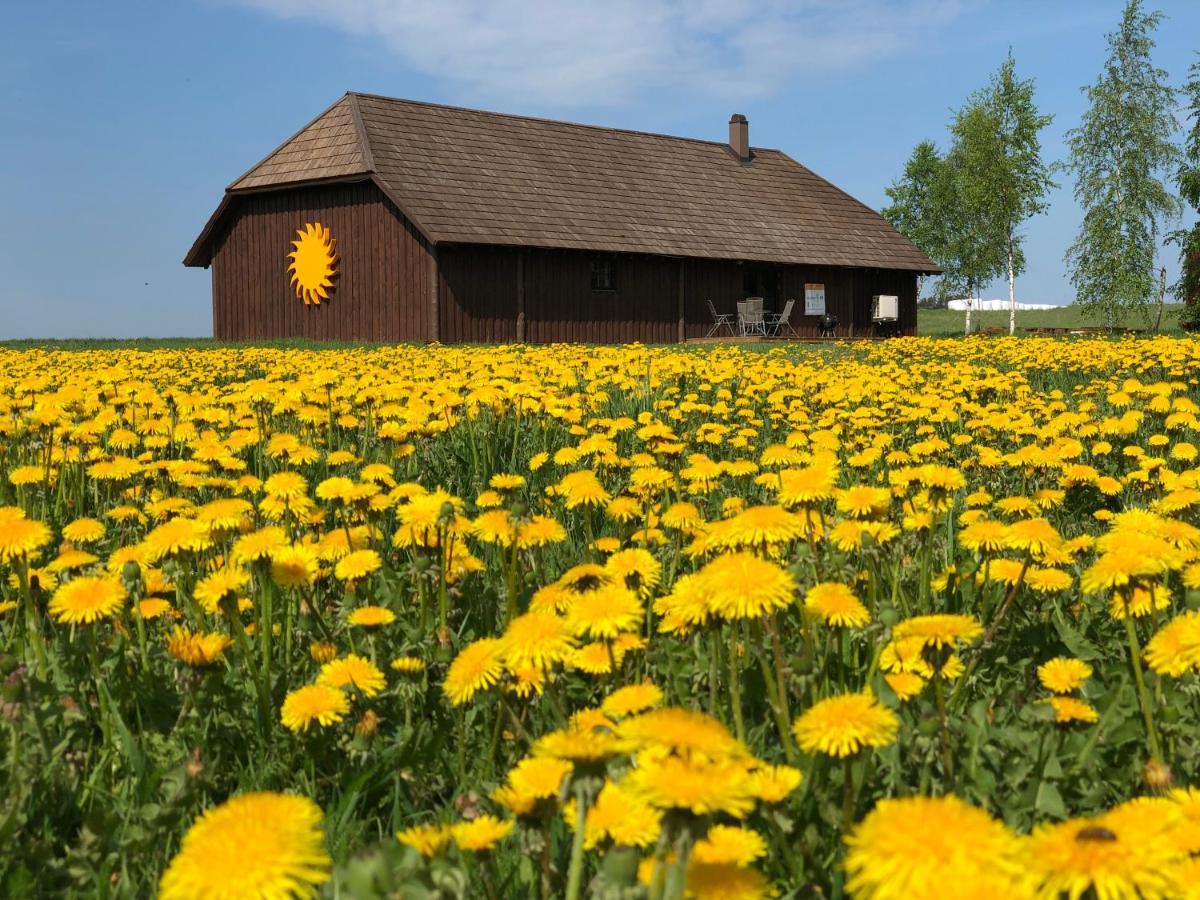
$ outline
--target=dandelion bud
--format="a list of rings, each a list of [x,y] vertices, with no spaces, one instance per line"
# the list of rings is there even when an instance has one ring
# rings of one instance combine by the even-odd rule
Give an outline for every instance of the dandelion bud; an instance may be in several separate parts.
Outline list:
[[[375,712],[371,710],[366,710],[355,725],[354,730],[357,735],[361,737],[371,737],[377,732],[379,724],[379,719]]]
[[[510,508],[511,515],[515,518],[518,519],[524,518],[528,512],[528,508],[527,504],[519,500],[513,502]]]
[[[122,578],[128,585],[139,583],[141,576],[141,572],[139,564],[135,561],[131,560],[126,562],[122,568]]]
[[[1142,771],[1143,782],[1150,789],[1156,791],[1165,791],[1171,788],[1173,783],[1172,771],[1163,763],[1155,759],[1150,759],[1145,765]]]
[[[439,512],[439,519],[443,521],[453,520],[455,513],[454,507],[450,502],[446,502],[441,505]]]
[[[195,747],[192,756],[186,765],[185,770],[188,777],[192,779],[198,778],[204,772],[205,767],[201,759],[200,751],[200,747]]]
[[[337,656],[337,648],[335,644],[324,642],[313,642],[310,646],[310,655],[314,661],[319,664],[323,664],[333,659]]]

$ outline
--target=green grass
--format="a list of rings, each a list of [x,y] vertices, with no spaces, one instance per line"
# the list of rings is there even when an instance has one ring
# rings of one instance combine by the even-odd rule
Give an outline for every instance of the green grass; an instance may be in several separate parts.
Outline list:
[[[1017,311],[1017,323],[1018,335],[1024,328],[1047,327],[1103,327],[1106,323],[1101,315],[1085,315],[1079,306],[1071,305],[1047,310]],[[964,325],[964,311],[920,309],[918,316],[918,333],[922,335],[937,336],[962,334]],[[972,313],[972,330],[992,327],[1001,327],[1007,330],[1009,322],[1009,311],[977,311]],[[1178,317],[1181,305],[1169,304],[1164,307],[1162,332],[1179,332]],[[1149,308],[1150,318],[1146,320],[1136,314],[1127,315],[1122,325],[1127,327],[1151,329],[1155,309]]]

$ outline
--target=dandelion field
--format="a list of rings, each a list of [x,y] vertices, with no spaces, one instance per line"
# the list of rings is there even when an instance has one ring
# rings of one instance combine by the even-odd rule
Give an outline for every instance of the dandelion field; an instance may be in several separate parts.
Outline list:
[[[0,896],[651,898],[1200,898],[1200,409],[1196,390],[1200,345],[1186,338],[1141,340],[901,339],[828,351],[561,347],[308,349],[0,350],[0,858]]]

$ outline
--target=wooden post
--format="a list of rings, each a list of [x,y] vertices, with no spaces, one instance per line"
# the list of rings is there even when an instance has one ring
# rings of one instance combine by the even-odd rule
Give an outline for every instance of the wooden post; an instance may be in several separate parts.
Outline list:
[[[856,291],[856,282],[854,270],[850,269],[848,273],[849,312],[848,333],[849,338],[854,338],[855,322],[855,313],[857,296]]]
[[[678,314],[677,341],[681,344],[685,343],[686,335],[685,304],[685,260],[680,257],[678,271]]]
[[[516,339],[519,344],[526,341],[525,316],[525,249],[521,248],[517,250],[516,299]]]
[[[440,338],[439,304],[440,284],[440,274],[436,247],[431,245],[429,251],[429,305],[430,317],[429,338],[430,342],[438,342]]]

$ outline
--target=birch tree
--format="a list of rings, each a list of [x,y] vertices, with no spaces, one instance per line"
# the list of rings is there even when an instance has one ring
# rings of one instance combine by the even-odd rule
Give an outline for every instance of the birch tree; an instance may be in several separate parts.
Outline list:
[[[1005,223],[994,200],[996,169],[995,161],[1000,151],[998,117],[980,95],[973,95],[962,108],[955,113],[951,128],[953,142],[945,160],[949,201],[946,263],[941,284],[944,290],[964,291],[968,300],[964,321],[964,333],[971,333],[971,300],[979,296],[984,287],[1004,272],[1006,239]],[[1023,268],[1024,255],[1018,255],[1017,263]]]
[[[1161,12],[1144,12],[1141,0],[1128,0],[1118,29],[1107,35],[1108,54],[1099,80],[1083,89],[1090,104],[1079,125],[1067,133],[1070,155],[1068,167],[1075,177],[1075,196],[1085,214],[1078,235],[1065,256],[1079,303],[1089,312],[1101,313],[1112,330],[1127,310],[1138,309],[1146,319],[1157,279],[1157,244],[1166,224],[1178,214],[1179,204],[1165,182],[1179,155],[1172,141],[1176,125],[1173,113],[1175,92],[1167,82],[1167,73],[1152,63],[1153,33],[1162,20]]]
[[[1184,84],[1186,131],[1181,162],[1177,174],[1177,183],[1181,199],[1200,217],[1200,59],[1190,67],[1188,80]],[[1200,328],[1200,218],[1190,228],[1177,231],[1171,235],[1171,240],[1181,248],[1181,276],[1174,289],[1177,299],[1185,305],[1181,317],[1181,324],[1190,329]]]
[[[1050,177],[1050,167],[1042,159],[1039,133],[1053,121],[1053,116],[1039,114],[1034,98],[1035,87],[1033,79],[1023,80],[1017,77],[1015,60],[1010,48],[1007,58],[985,88],[973,95],[964,109],[956,116],[952,129],[969,181],[970,202],[978,206],[978,215],[991,221],[991,227],[1001,240],[1008,285],[1009,333],[1014,335],[1016,326],[1015,278],[1024,271],[1022,224],[1029,218],[1047,210],[1047,193],[1056,186]]]
[[[950,210],[945,160],[933,141],[925,140],[916,146],[905,166],[902,176],[884,190],[891,203],[880,212],[887,221],[940,266],[944,268]],[[918,276],[918,298],[924,290],[924,276]]]

